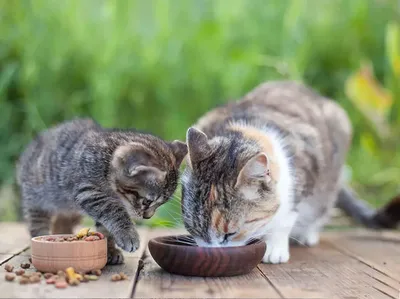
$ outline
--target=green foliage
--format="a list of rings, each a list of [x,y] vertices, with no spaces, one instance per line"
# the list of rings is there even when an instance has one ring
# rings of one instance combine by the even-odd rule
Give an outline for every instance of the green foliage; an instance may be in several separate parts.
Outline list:
[[[345,81],[366,59],[372,62],[378,81],[387,80],[389,49],[385,49],[386,27],[398,17],[398,5],[396,0],[143,0],[116,1],[112,0],[70,0],[66,1],[46,0],[0,0],[0,183],[12,183],[15,160],[23,148],[37,132],[61,121],[77,116],[92,116],[104,126],[133,127],[152,132],[167,139],[184,139],[186,129],[202,114],[216,105],[239,97],[263,81],[273,79],[294,79],[303,81],[330,97],[337,99],[348,111],[355,127],[353,148],[348,160],[353,172],[352,180],[358,191],[369,200],[386,200],[397,191],[400,157],[396,156],[397,144],[382,141],[376,136],[374,127],[356,105],[345,96]],[[155,225],[174,222],[179,216],[179,203],[175,202],[163,207],[151,223]],[[399,93],[394,96],[392,116],[400,115]],[[399,118],[391,125],[393,131],[400,132]]]

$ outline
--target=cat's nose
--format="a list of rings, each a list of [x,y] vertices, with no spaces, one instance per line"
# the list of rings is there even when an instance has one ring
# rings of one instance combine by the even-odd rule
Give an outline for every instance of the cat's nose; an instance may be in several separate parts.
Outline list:
[[[223,239],[221,243],[221,244],[225,244],[229,242],[232,238],[233,236],[237,234],[237,232],[230,232],[232,233],[228,233],[224,234]]]

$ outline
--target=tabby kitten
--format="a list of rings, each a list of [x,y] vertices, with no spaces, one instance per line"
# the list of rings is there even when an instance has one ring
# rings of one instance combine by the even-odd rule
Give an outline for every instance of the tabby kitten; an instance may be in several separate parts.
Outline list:
[[[255,238],[263,238],[268,245],[263,261],[267,263],[283,263],[289,261],[289,238],[296,239],[299,243],[311,246],[318,243],[320,230],[328,219],[329,211],[335,204],[341,184],[340,175],[351,140],[351,125],[345,112],[334,102],[321,96],[304,86],[294,82],[273,82],[260,85],[239,101],[229,103],[205,114],[187,133],[188,157],[187,166],[183,175],[182,208],[185,227],[194,236],[197,243],[202,246],[234,246],[243,245]]]
[[[95,220],[97,229],[108,235],[108,264],[116,264],[124,262],[122,252],[115,248],[115,243],[125,251],[134,252],[139,246],[139,236],[130,218],[151,218],[158,207],[167,201],[175,191],[178,181],[179,167],[188,150],[186,144],[180,141],[166,142],[155,136],[130,130],[107,129],[103,128],[91,119],[77,119],[60,124],[43,132],[30,144],[20,158],[17,168],[17,179],[20,190],[25,217],[32,237],[49,233],[51,216],[57,215],[53,228],[55,233],[72,233],[73,225],[78,223],[81,211]]]

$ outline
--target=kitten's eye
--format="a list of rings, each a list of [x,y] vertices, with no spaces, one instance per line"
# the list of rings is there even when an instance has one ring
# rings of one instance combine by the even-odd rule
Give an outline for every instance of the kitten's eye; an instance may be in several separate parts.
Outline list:
[[[139,193],[137,191],[133,191],[131,192],[133,196],[137,199],[141,198],[140,197]]]
[[[147,206],[147,207],[151,205],[152,201],[145,198],[142,203],[143,205]]]

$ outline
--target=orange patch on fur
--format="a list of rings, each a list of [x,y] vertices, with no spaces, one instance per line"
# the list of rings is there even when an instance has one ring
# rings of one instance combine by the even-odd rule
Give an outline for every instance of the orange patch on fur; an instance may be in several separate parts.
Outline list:
[[[252,223],[260,221],[265,220],[273,216],[276,211],[278,210],[279,206],[280,206],[278,202],[273,202],[275,203],[269,203],[268,206],[265,207],[265,210],[259,211],[257,213],[253,213],[252,216],[253,218],[250,219],[245,221],[246,224]]]
[[[218,228],[220,224],[222,219],[222,215],[221,214],[218,210],[214,210],[212,214],[212,221],[213,227],[218,229]]]
[[[216,197],[215,191],[215,187],[212,183],[210,190],[209,199],[210,201],[214,201]]]
[[[224,225],[223,229],[224,233],[228,233],[228,222],[225,222]]]
[[[233,241],[238,241],[248,232],[246,231],[242,231],[231,240]]]
[[[268,164],[269,162],[270,173],[271,177],[276,181],[280,174],[280,170],[276,160],[273,145],[271,140],[265,133],[258,129],[250,126],[244,126],[233,124],[229,128],[233,130],[241,133],[245,138],[250,139],[256,141],[267,155],[269,159]]]

